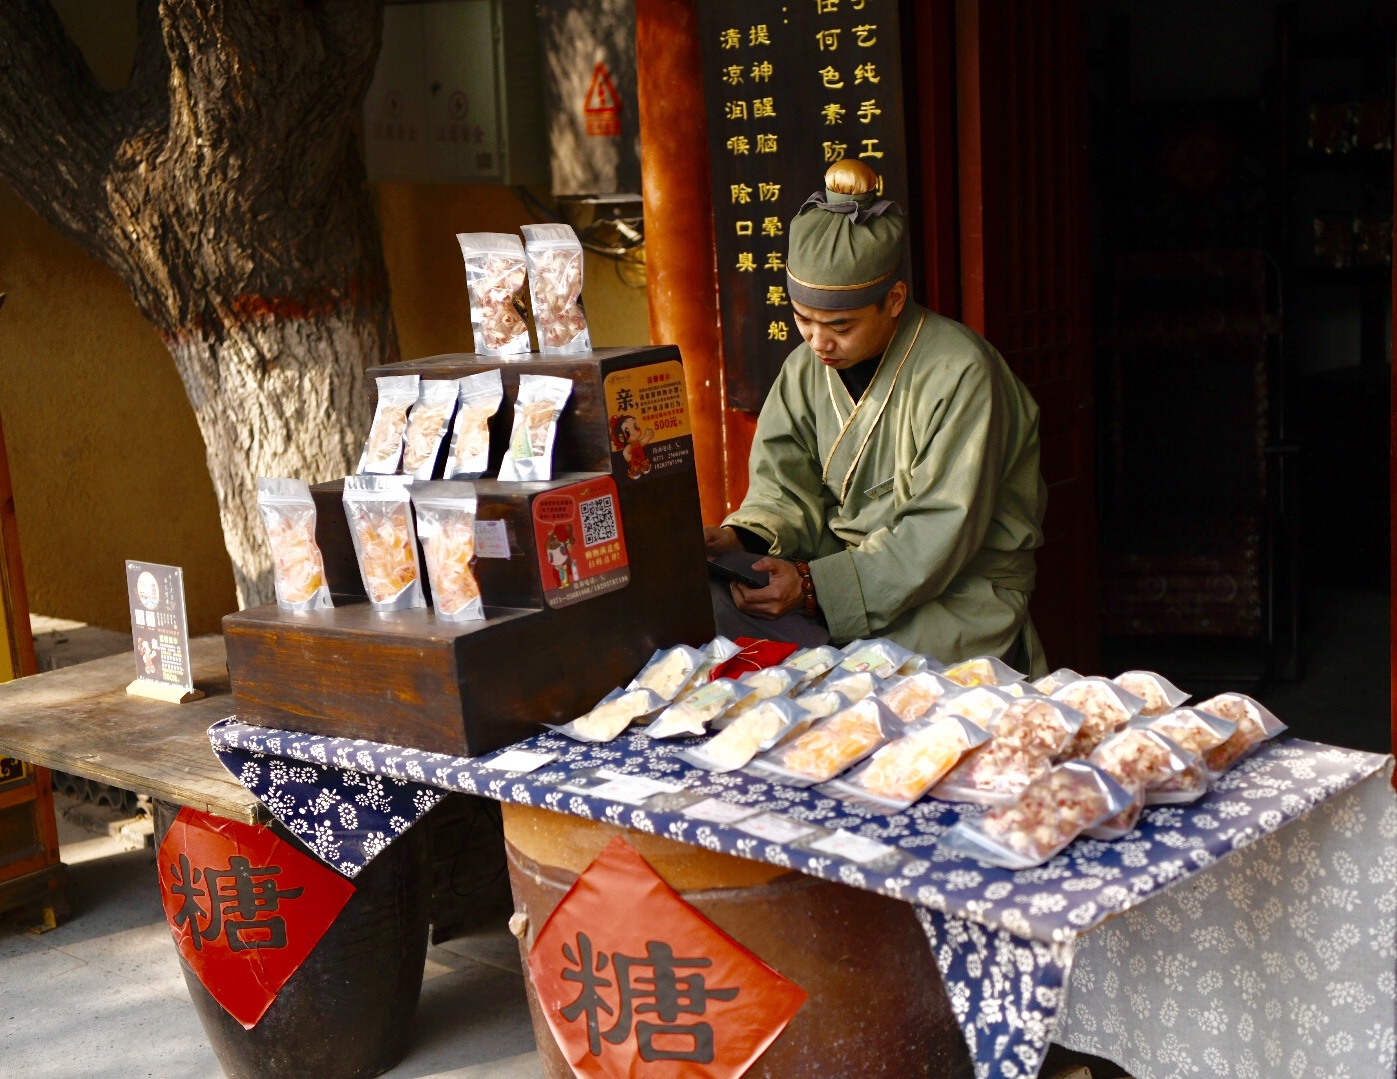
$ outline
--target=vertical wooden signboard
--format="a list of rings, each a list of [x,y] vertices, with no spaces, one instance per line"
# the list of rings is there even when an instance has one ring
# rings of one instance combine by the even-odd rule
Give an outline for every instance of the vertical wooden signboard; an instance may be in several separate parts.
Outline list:
[[[786,291],[785,261],[789,220],[819,184],[827,165],[843,158],[861,159],[879,173],[884,193],[906,206],[908,189],[904,130],[900,36],[897,0],[704,0],[699,11],[711,169],[727,402],[730,408],[758,411],[785,357],[799,341]]]

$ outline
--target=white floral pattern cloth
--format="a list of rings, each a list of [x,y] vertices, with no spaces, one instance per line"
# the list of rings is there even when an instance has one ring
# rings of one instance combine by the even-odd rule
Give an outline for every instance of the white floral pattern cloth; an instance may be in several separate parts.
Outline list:
[[[1384,1079],[1393,1076],[1397,1045],[1394,1041],[1397,955],[1397,808],[1386,769],[1218,865],[1077,939],[1066,1007],[1054,1039],[1070,1047],[1113,1059],[1138,1079]]]
[[[259,728],[233,718],[209,728],[213,747],[230,771],[321,858],[351,877],[450,790],[543,807],[794,869],[915,903],[981,1079],[1036,1076],[1054,1031],[1081,935],[1200,874],[1384,768],[1390,758],[1295,740],[1274,742],[1224,776],[1214,790],[1193,806],[1149,808],[1133,833],[1116,842],[1078,841],[1043,866],[1016,872],[990,867],[938,847],[936,839],[958,820],[983,810],[928,799],[892,815],[741,772],[718,774],[691,767],[676,756],[691,740],[656,741],[635,733],[598,746],[540,734],[513,747],[556,754],[558,759],[528,775],[489,769],[495,755],[465,759],[375,743]],[[805,834],[784,843],[753,834],[750,820],[724,823],[694,818],[683,811],[702,799],[714,799],[780,816],[805,828]],[[640,805],[607,797],[597,770],[666,781],[682,789],[645,798]],[[887,853],[857,861],[815,846],[840,831],[884,845]],[[1364,929],[1382,931],[1368,911]]]

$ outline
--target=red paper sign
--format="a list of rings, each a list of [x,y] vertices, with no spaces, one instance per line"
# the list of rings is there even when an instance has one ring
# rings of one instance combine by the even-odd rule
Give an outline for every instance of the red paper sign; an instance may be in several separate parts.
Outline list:
[[[578,1076],[609,1079],[738,1079],[779,1035],[807,998],[806,992],[776,972],[685,903],[620,836],[597,856],[550,916],[530,951],[529,967],[539,1004],[561,1051]]]
[[[584,113],[586,124],[586,133],[590,136],[612,137],[621,135],[620,111],[621,107],[620,99],[605,63],[597,62],[584,101]]]
[[[222,819],[187,807],[181,810],[159,849],[159,873],[164,911],[179,951],[214,999],[247,1029],[256,1025],[283,987],[320,940],[356,889],[342,876],[278,838],[271,829]]]
[[[545,600],[551,608],[562,608],[626,586],[630,579],[629,565],[615,480],[607,476],[556,489],[538,496],[533,503],[535,534]]]

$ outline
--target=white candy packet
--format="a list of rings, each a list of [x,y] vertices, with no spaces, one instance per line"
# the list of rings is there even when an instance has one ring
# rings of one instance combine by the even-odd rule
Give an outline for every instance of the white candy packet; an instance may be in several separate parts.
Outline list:
[[[422,542],[432,593],[432,604],[439,619],[450,621],[483,620],[485,616],[480,588],[475,573],[474,525],[477,507],[475,485],[466,482],[441,481],[414,486],[411,497],[416,513],[417,532]]]
[[[709,725],[737,704],[751,697],[755,692],[752,688],[732,679],[721,678],[714,681],[697,685],[664,710],[644,731],[647,736],[657,739],[703,735]]]
[[[769,750],[791,734],[809,726],[814,719],[788,699],[777,697],[758,701],[738,718],[728,723],[709,741],[678,753],[679,758],[709,771],[724,772],[740,769],[749,763],[758,752]]]
[[[408,490],[409,480],[406,476],[365,476],[348,477],[344,483],[343,501],[362,580],[373,611],[390,612],[427,606],[422,588],[416,535]]]
[[[531,351],[527,323],[527,275],[523,244],[517,235],[500,233],[457,234],[465,265],[476,354],[498,356],[525,354]]]
[[[440,448],[456,403],[457,393],[456,383],[451,380],[425,380],[420,380],[418,399],[410,410],[404,437],[401,471],[417,480],[431,480]]]
[[[1023,676],[997,657],[989,656],[982,656],[951,665],[941,672],[948,679],[968,688],[982,685],[997,686],[1023,681]]]
[[[765,700],[788,695],[798,684],[801,677],[800,672],[787,666],[775,666],[745,672],[737,681],[752,693],[745,700],[734,706],[712,725],[716,729],[721,729]]]
[[[373,422],[356,471],[360,474],[390,475],[398,471],[409,410],[417,402],[420,377],[416,375],[380,376],[376,379],[378,395]]]
[[[258,508],[266,529],[273,560],[274,583],[278,604],[283,610],[306,611],[333,607],[325,573],[323,557],[315,537],[316,507],[307,484],[302,480],[278,478],[259,478],[257,485]]]
[[[482,477],[489,468],[490,435],[489,422],[498,411],[503,399],[503,388],[500,370],[495,369],[455,379],[458,402],[447,458],[443,474],[448,479],[472,479]]]
[[[681,645],[666,649],[658,649],[629,685],[628,689],[650,689],[667,701],[673,700],[691,681],[706,657],[704,652],[687,645]]]
[[[582,246],[571,226],[559,223],[522,225],[535,325],[541,354],[549,355],[566,354],[589,351],[591,347],[589,330],[582,302],[584,263]]]
[[[550,479],[552,474],[552,457],[558,422],[573,387],[572,380],[560,377],[524,374],[520,378],[514,409],[514,419],[510,442],[499,471],[498,479],[502,481],[533,481]]]
[[[855,640],[842,649],[845,657],[838,665],[838,670],[857,673],[868,671],[884,679],[899,673],[908,674],[927,668],[927,659],[889,640],[878,638],[869,640]]]
[[[617,687],[587,713],[563,725],[546,725],[556,732],[578,741],[593,743],[610,742],[635,722],[658,713],[666,707],[667,701],[653,690]]]

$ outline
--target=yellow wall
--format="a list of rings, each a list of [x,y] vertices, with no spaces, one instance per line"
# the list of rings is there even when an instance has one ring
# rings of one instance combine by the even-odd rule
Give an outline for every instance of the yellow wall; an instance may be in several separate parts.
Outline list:
[[[184,566],[192,633],[216,631],[220,617],[235,607],[231,570],[223,546],[203,445],[171,358],[116,276],[32,213],[0,183],[0,292],[10,293],[0,317],[0,412],[6,436],[32,611],[120,630],[129,628],[122,563],[129,557]],[[383,184],[375,190],[403,358],[472,349],[470,319],[457,231],[513,231],[534,219],[511,189],[499,186]],[[135,0],[60,0],[58,11],[104,87],[119,88],[128,77],[135,46]],[[595,345],[642,344],[648,339],[645,290],[624,286],[610,261],[587,255],[585,297]]]

